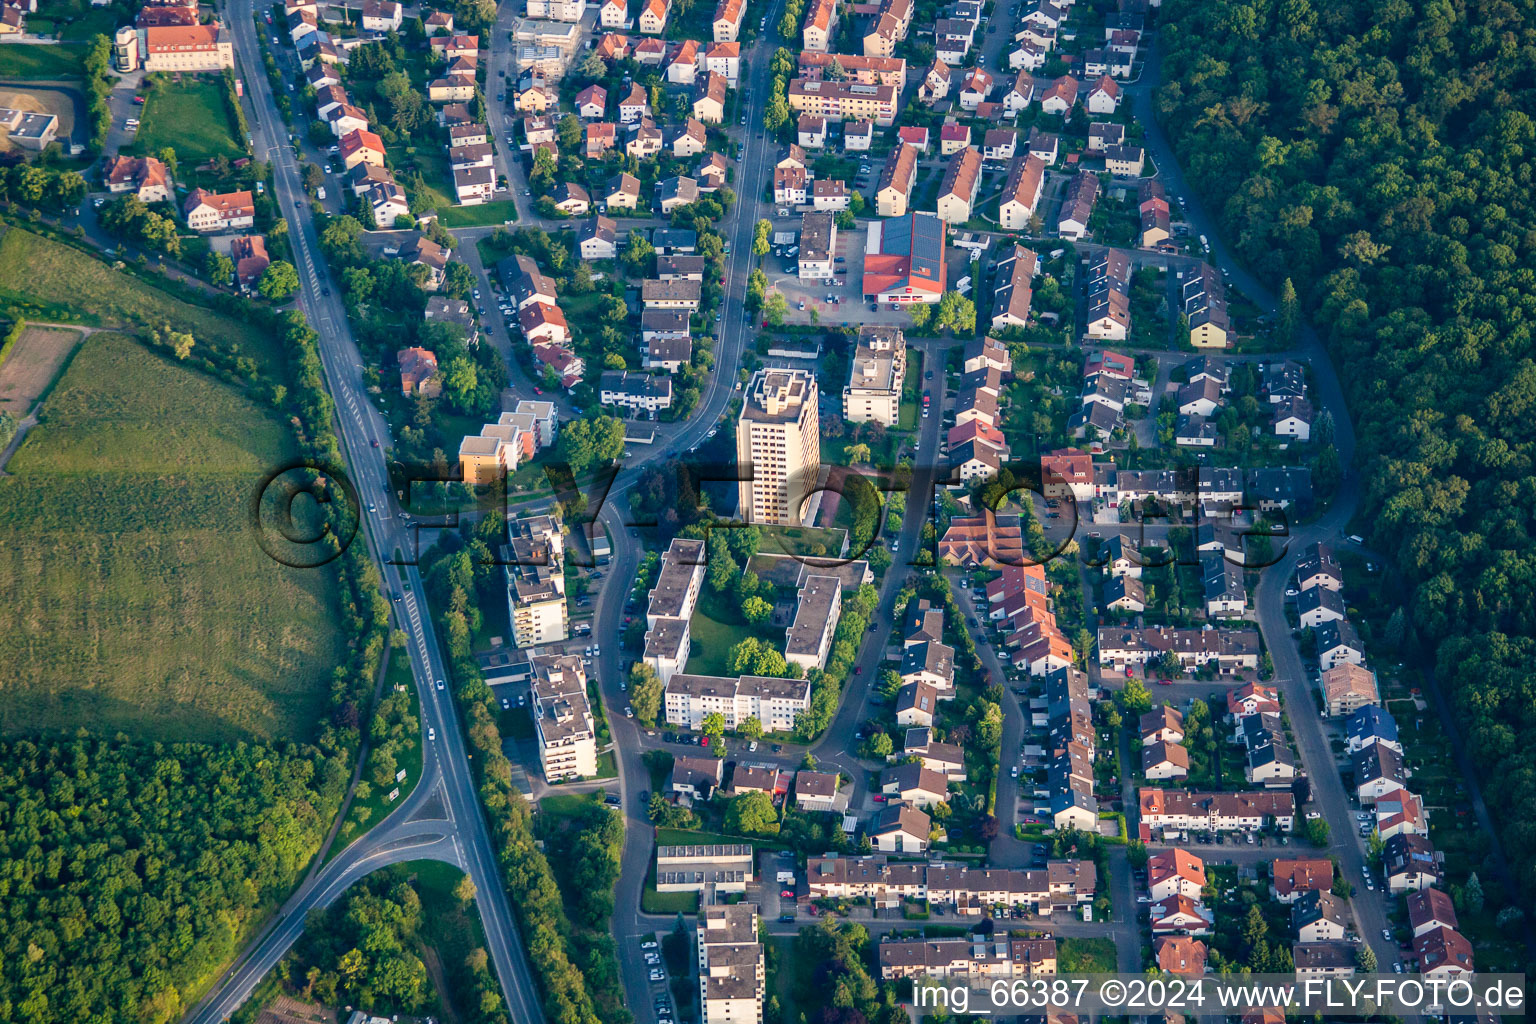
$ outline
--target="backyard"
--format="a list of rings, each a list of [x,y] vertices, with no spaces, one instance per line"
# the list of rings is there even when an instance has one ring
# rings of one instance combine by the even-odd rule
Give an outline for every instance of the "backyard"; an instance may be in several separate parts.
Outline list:
[[[221,156],[233,161],[247,155],[232,126],[224,94],[225,86],[222,77],[206,75],[185,75],[178,80],[156,76],[140,115],[142,123],[133,143],[125,152],[143,155],[156,155],[166,148],[174,150],[180,168],[186,171]]]
[[[686,671],[691,674],[729,676],[729,658],[732,647],[749,637],[758,637],[776,649],[782,650],[785,642],[784,630],[770,625],[755,627],[748,624],[730,601],[706,588],[701,594],[690,627],[692,643]]]
[[[9,734],[86,727],[164,740],[308,739],[325,710],[332,670],[345,658],[341,636],[328,625],[341,598],[335,569],[295,569],[268,558],[245,525],[252,492],[264,473],[298,454],[285,423],[235,390],[150,352],[126,336],[101,332],[84,342],[41,410],[41,422],[14,456],[0,485],[0,528],[11,541],[0,551],[0,578],[11,599],[0,611],[0,662],[11,666],[9,684],[0,695],[0,731]],[[225,336],[239,334],[239,326],[221,319]]]

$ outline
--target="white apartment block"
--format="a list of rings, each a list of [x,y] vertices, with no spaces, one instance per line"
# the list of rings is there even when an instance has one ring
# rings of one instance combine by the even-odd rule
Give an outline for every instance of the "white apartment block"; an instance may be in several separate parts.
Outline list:
[[[559,521],[553,516],[543,515],[523,520],[514,520],[508,524],[509,542],[504,552],[508,603],[515,647],[524,648],[565,640],[570,636],[563,570],[563,541]]]
[[[703,1024],[761,1024],[765,981],[763,949],[758,941],[758,909],[755,904],[740,903],[732,905],[707,905],[702,908],[698,920],[698,967]]]
[[[527,0],[526,14],[529,19],[544,19],[565,22],[580,22],[586,11],[586,0]]]
[[[532,687],[534,722],[543,773],[547,782],[595,776],[597,771],[595,724],[586,692],[586,676],[582,659],[574,655],[536,656],[530,659],[533,675]]]
[[[841,581],[837,576],[811,575],[806,577],[799,593],[799,600],[795,617],[787,632],[785,655],[787,661],[799,665],[808,672],[811,668],[825,669],[832,641],[840,618],[841,604]]]
[[[806,511],[802,506],[815,485],[820,465],[818,391],[814,374],[806,370],[761,369],[755,373],[746,391],[737,431],[737,462],[745,468],[751,466],[750,479],[739,482],[739,517],[745,522],[772,525],[801,525]]]
[[[850,379],[843,395],[844,418],[851,422],[876,422],[888,428],[897,426],[905,371],[905,345],[903,332],[898,328],[861,326],[850,367]]]
[[[704,541],[675,537],[662,559],[655,583],[649,594],[647,610],[647,629],[643,659],[655,670],[664,688],[686,665],[691,649],[690,622],[704,578],[705,560]]]
[[[721,713],[727,729],[734,729],[748,718],[757,718],[766,731],[782,731],[792,729],[798,716],[809,709],[810,685],[807,680],[756,676],[726,677],[694,675],[678,673],[673,675],[664,688],[664,718],[669,724],[695,730],[700,729],[705,716],[713,712]]]

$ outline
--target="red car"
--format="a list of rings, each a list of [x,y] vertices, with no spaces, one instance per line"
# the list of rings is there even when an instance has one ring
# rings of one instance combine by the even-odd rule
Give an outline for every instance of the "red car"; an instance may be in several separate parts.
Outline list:
[[[536,396],[542,396],[543,392],[539,387],[534,387],[533,390]]]
[[[700,745],[705,747],[709,746],[710,742],[710,737],[706,735],[700,738]]]
[[[135,95],[133,98],[133,103],[141,105],[146,102],[146,97],[142,95]]]
[[[855,675],[862,675],[862,666],[855,666]]]
[[[874,794],[872,798],[874,803],[885,803],[886,798],[884,794]]]
[[[1173,685],[1172,680],[1166,679],[1157,680],[1158,685],[1167,686]]]
[[[781,898],[787,899],[791,899],[795,898],[794,892],[786,889],[781,892]]]

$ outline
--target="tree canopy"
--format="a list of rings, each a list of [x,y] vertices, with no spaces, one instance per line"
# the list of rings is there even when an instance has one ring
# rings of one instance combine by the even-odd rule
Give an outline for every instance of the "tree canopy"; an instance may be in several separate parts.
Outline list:
[[[148,743],[80,738],[46,744],[23,741],[0,744],[0,852],[5,957],[0,962],[0,1017],[22,1020],[176,1020],[249,936],[248,928],[298,882],[338,805],[349,771],[342,756],[327,759],[311,748]]]

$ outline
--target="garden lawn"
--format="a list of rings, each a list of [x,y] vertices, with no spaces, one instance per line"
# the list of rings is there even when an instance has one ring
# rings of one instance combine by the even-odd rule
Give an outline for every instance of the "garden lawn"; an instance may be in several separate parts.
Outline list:
[[[727,610],[726,603],[712,592],[703,593],[690,623],[692,643],[686,670],[689,674],[724,676],[729,674],[729,658],[732,647],[749,637],[758,637],[782,651],[785,641],[784,629],[770,626],[755,629]]]
[[[656,845],[696,845],[749,844],[759,850],[780,850],[785,848],[783,843],[771,839],[671,828],[657,828],[656,833]]]
[[[184,172],[222,155],[232,161],[247,155],[235,136],[224,97],[224,82],[220,77],[185,75],[180,83],[167,79],[160,80],[151,90],[142,111],[142,124],[129,151],[141,155],[157,155],[166,147],[173,149]]]
[[[515,202],[509,199],[493,201],[474,206],[457,206],[445,204],[438,207],[439,218],[442,224],[447,228],[496,226],[508,222],[516,222],[518,218]]]
[[[414,146],[397,145],[389,148],[388,154],[398,178],[403,181],[411,172],[420,172],[428,201],[441,213],[449,209],[454,202],[455,193],[449,161],[445,149],[428,141]],[[444,220],[445,226],[457,226]]]
[[[693,891],[660,893],[655,888],[653,879],[647,881],[642,893],[641,906],[642,912],[648,914],[695,914],[698,910],[699,894]]]
[[[86,48],[84,44],[68,44],[50,45],[11,44],[0,46],[0,78],[59,80],[84,78],[83,60]]]
[[[1062,974],[1101,973],[1115,973],[1117,965],[1116,950],[1112,940],[1105,938],[1061,938],[1058,944],[1058,969]]]
[[[72,246],[11,226],[0,238],[0,304],[30,320],[72,321],[99,326],[157,328],[168,323],[195,336],[196,345],[237,352],[255,361],[263,373],[277,380],[285,377],[279,339],[251,324],[181,299],[128,272],[115,270],[108,264]],[[34,49],[38,47],[0,46],[0,51],[16,48]]]
[[[0,606],[0,663],[9,667],[0,694],[0,733],[17,734],[84,727],[105,735],[120,730],[145,739],[209,741],[309,739],[326,708],[332,670],[345,658],[345,642],[334,624],[343,601],[335,568],[295,569],[276,563],[263,552],[248,528],[248,506],[262,475],[298,454],[284,422],[223,384],[162,358],[122,335],[102,333],[86,339],[41,410],[41,421],[14,456],[0,487],[0,587],[10,598]]]

